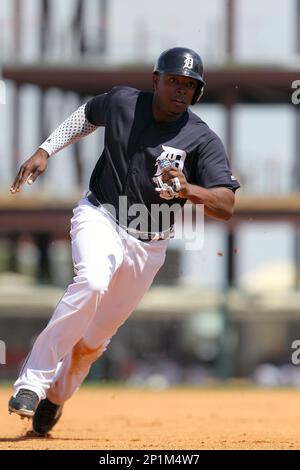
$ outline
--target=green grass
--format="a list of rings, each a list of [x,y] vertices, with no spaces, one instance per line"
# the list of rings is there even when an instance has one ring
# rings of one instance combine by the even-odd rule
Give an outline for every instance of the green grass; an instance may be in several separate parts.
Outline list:
[[[242,390],[261,391],[265,390],[282,391],[294,391],[299,393],[299,388],[295,387],[261,387],[249,382],[240,383],[233,380],[225,382],[218,382],[211,384],[189,384],[183,383],[169,386],[165,388],[158,388],[145,385],[140,385],[132,384],[120,381],[102,381],[92,380],[90,381],[86,381],[81,387],[81,389],[105,389],[148,390],[162,390],[160,391],[169,390],[189,390],[206,391],[210,390],[215,391],[227,391]],[[0,380],[0,389],[12,389],[14,381]]]

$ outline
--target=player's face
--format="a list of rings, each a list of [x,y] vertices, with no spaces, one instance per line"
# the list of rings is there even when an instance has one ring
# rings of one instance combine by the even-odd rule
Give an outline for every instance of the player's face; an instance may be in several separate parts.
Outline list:
[[[166,116],[170,116],[170,119],[165,120],[172,120],[171,116],[175,119],[186,110],[191,103],[195,92],[197,88],[197,81],[193,78],[167,74],[154,74],[154,82],[155,96],[154,105],[162,112],[166,114]]]

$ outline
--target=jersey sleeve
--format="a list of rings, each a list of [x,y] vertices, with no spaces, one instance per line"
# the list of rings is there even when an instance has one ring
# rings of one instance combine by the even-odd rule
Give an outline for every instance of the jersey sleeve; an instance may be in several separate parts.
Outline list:
[[[92,124],[98,126],[105,126],[106,117],[106,113],[109,104],[110,92],[102,94],[96,96],[87,102],[85,109],[85,114],[88,121]]]
[[[205,188],[220,187],[227,187],[235,191],[240,187],[240,184],[232,174],[229,161],[223,144],[220,138],[211,131],[206,144],[203,147],[198,149],[196,165],[196,183]]]

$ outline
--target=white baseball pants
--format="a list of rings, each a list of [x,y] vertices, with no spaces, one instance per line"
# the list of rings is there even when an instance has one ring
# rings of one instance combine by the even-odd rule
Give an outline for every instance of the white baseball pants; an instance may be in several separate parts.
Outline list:
[[[111,338],[134,310],[151,284],[157,272],[164,262],[168,240],[143,242],[135,238],[116,226],[110,215],[102,206],[96,208],[86,199],[82,199],[74,210],[71,225],[72,252],[75,276],[56,308],[50,321],[47,326],[38,337],[17,380],[14,385],[15,395],[21,387],[34,391],[42,399],[47,397],[56,404],[62,404],[76,391],[88,373],[91,365],[105,350]]]

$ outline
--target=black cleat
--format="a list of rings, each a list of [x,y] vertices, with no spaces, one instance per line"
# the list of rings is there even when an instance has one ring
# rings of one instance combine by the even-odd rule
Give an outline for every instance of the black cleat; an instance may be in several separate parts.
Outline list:
[[[46,399],[40,401],[32,421],[33,431],[37,434],[41,436],[45,436],[55,425],[58,421],[62,415],[63,405],[56,405],[46,398]]]
[[[22,419],[26,417],[29,418],[33,416],[37,408],[39,402],[39,398],[37,394],[31,390],[25,389],[20,389],[16,396],[12,396],[9,401],[8,405],[8,409],[10,413],[15,413],[21,416]]]

